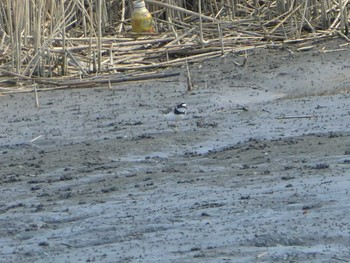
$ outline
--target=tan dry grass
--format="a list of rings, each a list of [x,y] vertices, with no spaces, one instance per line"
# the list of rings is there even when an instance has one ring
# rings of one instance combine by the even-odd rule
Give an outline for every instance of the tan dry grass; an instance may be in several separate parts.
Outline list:
[[[348,40],[348,16],[349,0],[277,0],[273,1],[263,0],[204,0],[200,1],[180,0],[145,0],[148,8],[153,14],[157,34],[134,35],[130,30],[130,15],[132,11],[132,0],[0,0],[0,71],[3,76],[10,76],[23,80],[34,79],[45,82],[46,77],[54,77],[67,76],[85,78],[92,74],[113,73],[154,69],[198,61],[233,52],[240,52],[258,47],[295,40],[300,41],[337,35]]]

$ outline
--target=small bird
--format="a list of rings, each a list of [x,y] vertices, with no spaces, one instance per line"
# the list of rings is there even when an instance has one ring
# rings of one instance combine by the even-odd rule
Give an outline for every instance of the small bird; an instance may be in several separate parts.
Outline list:
[[[167,120],[170,121],[178,121],[184,118],[186,114],[187,109],[187,105],[185,103],[181,103],[176,106],[177,107],[171,108],[169,108],[165,110],[161,111],[164,115]]]

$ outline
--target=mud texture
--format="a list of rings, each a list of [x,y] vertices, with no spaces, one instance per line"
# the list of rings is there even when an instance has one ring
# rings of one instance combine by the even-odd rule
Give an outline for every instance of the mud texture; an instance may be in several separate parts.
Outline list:
[[[350,262],[349,188],[350,182],[350,47],[342,40],[329,40],[310,43],[316,47],[306,52],[297,52],[297,45],[256,49],[247,54],[249,60],[243,65],[245,54],[231,54],[199,64],[190,65],[195,88],[190,93],[186,91],[184,68],[170,69],[182,73],[180,77],[118,86],[44,92],[39,93],[40,108],[36,109],[33,94],[14,94],[0,97],[1,120],[0,131],[1,184],[0,219],[0,262],[268,262]],[[186,102],[189,108],[186,118],[176,123],[168,123],[159,111],[180,102]]]

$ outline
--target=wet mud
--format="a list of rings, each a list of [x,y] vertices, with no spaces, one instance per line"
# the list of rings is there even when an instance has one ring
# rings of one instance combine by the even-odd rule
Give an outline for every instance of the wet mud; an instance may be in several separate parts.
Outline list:
[[[306,52],[297,52],[297,45],[256,49],[248,53],[247,63],[241,67],[246,54],[229,54],[224,57],[190,65],[194,89],[190,93],[186,91],[184,68],[171,69],[181,73],[181,77],[125,84],[112,87],[39,92],[40,109],[36,109],[33,94],[13,94],[0,97],[1,119],[0,134],[1,182],[0,223],[0,262],[346,262],[350,260],[349,190],[350,186],[350,54],[348,45],[339,39],[314,42],[315,48]],[[184,120],[169,123],[160,111],[181,102],[187,102],[188,111]]]

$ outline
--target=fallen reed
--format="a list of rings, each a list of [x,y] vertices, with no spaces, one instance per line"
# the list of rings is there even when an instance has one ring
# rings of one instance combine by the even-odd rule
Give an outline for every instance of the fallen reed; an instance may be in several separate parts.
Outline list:
[[[97,75],[106,74],[116,76],[121,72],[138,73],[144,70],[153,70],[195,62],[218,56],[222,56],[228,53],[241,52],[270,45],[297,42],[332,36],[340,36],[348,41],[349,0],[277,0],[273,1],[263,0],[204,0],[200,1],[186,0],[145,0],[148,8],[152,13],[156,32],[151,34],[135,34],[131,33],[130,18],[132,11],[132,0],[0,0],[0,76],[3,87],[16,81],[52,85],[69,85],[69,80],[82,79],[87,81]],[[0,88],[3,93],[6,88]]]

